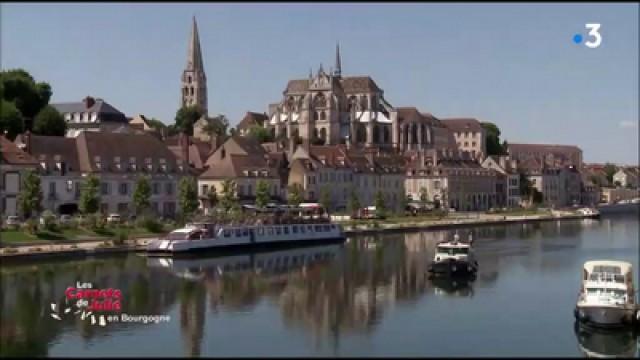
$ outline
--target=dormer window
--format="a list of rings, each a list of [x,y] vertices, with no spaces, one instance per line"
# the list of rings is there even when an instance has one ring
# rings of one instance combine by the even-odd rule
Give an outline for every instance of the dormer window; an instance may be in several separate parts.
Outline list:
[[[262,172],[262,176],[266,177],[268,176],[268,172],[267,170],[263,170]]]
[[[248,170],[244,170],[243,173],[244,176],[247,177],[249,176],[249,171]]]
[[[163,163],[161,163],[160,166],[161,171],[163,172],[167,172],[167,165]]]
[[[253,172],[252,170],[252,174],[254,177],[258,177],[258,172],[259,171],[255,170]]]
[[[129,162],[129,166],[132,171],[137,171],[136,157],[130,157]]]
[[[149,157],[147,158],[145,158],[146,169],[151,172],[153,169],[152,159]]]
[[[46,171],[47,169],[47,163],[45,161],[41,161],[40,164],[41,168]]]

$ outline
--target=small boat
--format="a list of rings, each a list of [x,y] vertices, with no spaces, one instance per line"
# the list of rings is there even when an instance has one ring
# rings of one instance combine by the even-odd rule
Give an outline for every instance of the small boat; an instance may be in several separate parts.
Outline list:
[[[430,265],[428,271],[435,275],[460,276],[467,276],[476,274],[478,266],[471,244],[473,241],[471,237],[468,243],[459,242],[459,236],[456,232],[453,241],[439,243],[436,248],[436,252],[433,261]]]
[[[584,264],[582,284],[574,314],[579,321],[597,326],[619,326],[630,325],[636,321],[637,313],[632,271],[632,266],[629,262],[601,260],[599,261],[588,261]]]
[[[581,208],[577,210],[577,213],[582,216],[586,218],[598,218],[600,217],[600,213],[597,209],[593,208],[585,207],[586,208]]]

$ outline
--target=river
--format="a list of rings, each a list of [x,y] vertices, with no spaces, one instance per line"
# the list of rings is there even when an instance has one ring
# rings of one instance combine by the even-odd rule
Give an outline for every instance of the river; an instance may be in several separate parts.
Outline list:
[[[105,258],[47,261],[1,266],[0,356],[273,356],[584,356],[588,353],[607,355],[638,356],[638,336],[629,332],[599,333],[575,328],[573,314],[584,261],[592,259],[628,260],[634,267],[638,287],[638,216],[615,215],[596,220],[569,220],[460,229],[462,240],[472,231],[479,264],[478,279],[469,283],[435,282],[429,279],[427,269],[437,242],[451,238],[454,231],[426,231],[350,237],[344,244],[284,250],[268,253],[253,253],[181,260],[149,259],[136,253]],[[105,326],[81,318],[73,304],[64,303],[66,288],[88,283],[95,289],[117,289],[121,291],[120,308]],[[154,322],[144,323],[138,315],[157,315]]]

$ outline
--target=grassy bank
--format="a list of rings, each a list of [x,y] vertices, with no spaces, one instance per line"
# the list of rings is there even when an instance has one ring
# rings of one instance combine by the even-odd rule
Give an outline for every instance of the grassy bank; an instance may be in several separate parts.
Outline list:
[[[29,244],[50,244],[76,242],[94,240],[108,240],[117,238],[121,232],[125,233],[128,238],[149,237],[171,230],[165,226],[160,232],[153,232],[141,227],[111,226],[98,229],[89,229],[81,227],[73,228],[59,228],[52,231],[48,230],[40,229],[33,234],[24,230],[0,230],[0,236],[1,246],[5,246]]]

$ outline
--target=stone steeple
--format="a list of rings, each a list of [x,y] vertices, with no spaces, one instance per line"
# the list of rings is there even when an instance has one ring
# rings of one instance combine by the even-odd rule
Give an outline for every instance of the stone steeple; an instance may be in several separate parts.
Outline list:
[[[336,46],[336,57],[335,62],[334,75],[338,77],[342,76],[341,75],[341,61],[340,54],[339,43],[337,43]]]
[[[188,46],[187,63],[182,76],[182,106],[191,106],[195,105],[200,107],[206,117],[208,113],[208,107],[206,77],[204,69],[196,20],[194,15],[193,19],[191,33]]]

